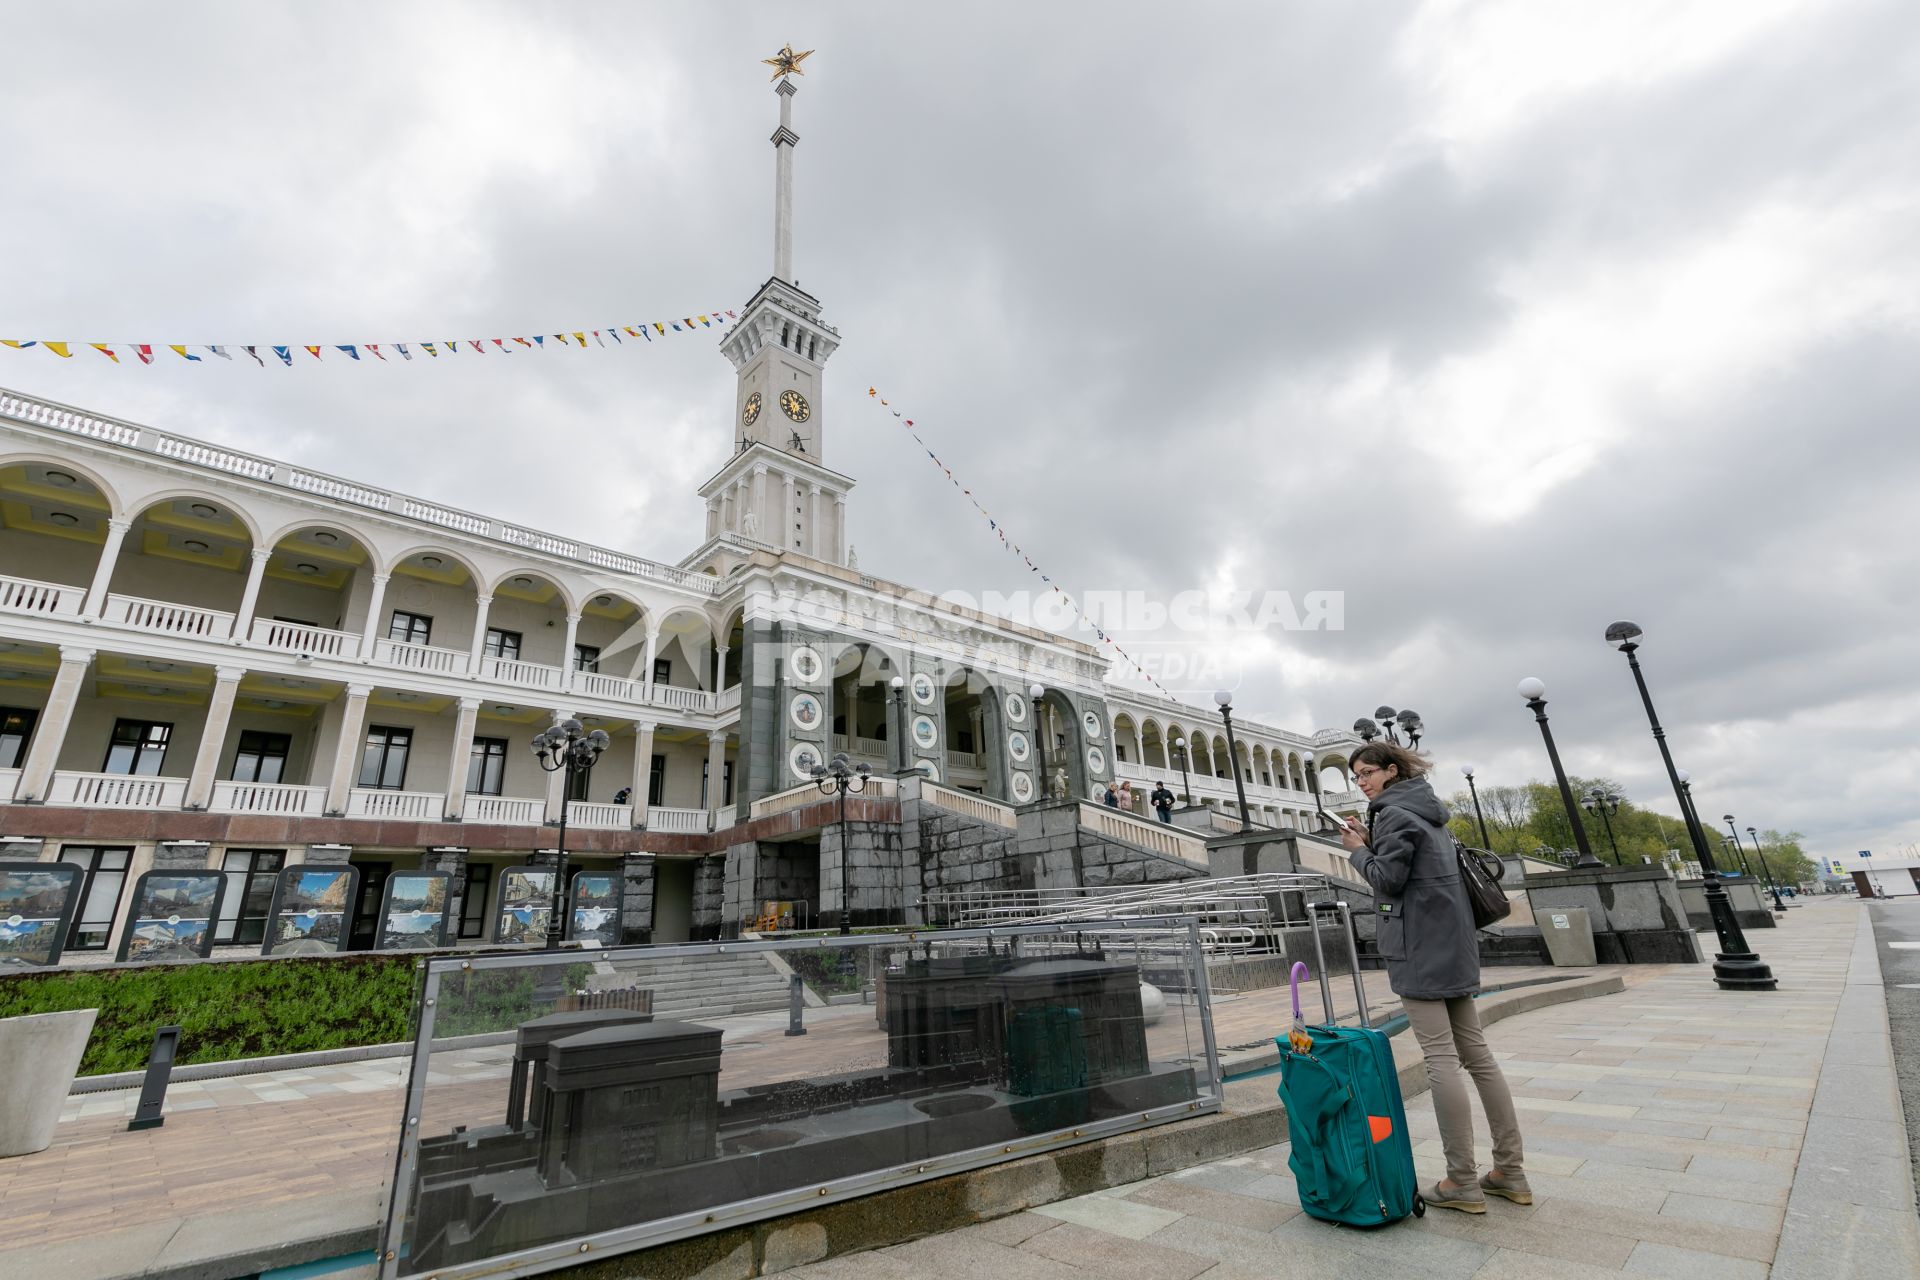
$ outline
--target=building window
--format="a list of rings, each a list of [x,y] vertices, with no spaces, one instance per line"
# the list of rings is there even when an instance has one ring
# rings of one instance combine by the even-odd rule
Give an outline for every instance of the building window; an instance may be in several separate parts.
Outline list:
[[[476,737],[472,744],[466,790],[471,794],[490,796],[502,796],[508,740],[499,738]]]
[[[485,656],[511,661],[519,661],[522,647],[522,636],[520,632],[489,627],[484,643],[484,652]]]
[[[733,804],[733,761],[725,761],[723,767],[723,794],[722,805]],[[703,760],[700,796],[700,808],[709,808],[707,796],[708,762]]]
[[[120,775],[158,776],[161,772],[172,727],[170,723],[150,722],[117,718],[101,772]]]
[[[285,852],[278,850],[230,850],[225,853],[222,869],[227,880],[220,915],[216,923],[215,941],[220,943],[257,944],[263,941],[277,874],[284,864]]]
[[[78,888],[80,906],[72,923],[66,950],[103,950],[107,947],[132,850],[125,847],[109,848],[85,846],[68,846],[62,849],[59,860],[83,869]]]
[[[0,768],[18,768],[23,766],[38,714],[37,710],[22,708],[0,708]]]
[[[671,660],[666,658],[656,658],[653,667],[653,682],[657,685],[666,685],[670,683],[671,667]]]
[[[648,788],[648,805],[657,806],[664,804],[664,779],[666,767],[666,757],[662,754],[652,754],[650,761]]]
[[[1116,743],[1115,746],[1116,757],[1119,762],[1124,763],[1128,762],[1127,748],[1126,744]]]
[[[574,670],[583,672],[598,673],[599,669],[600,650],[599,646],[592,646],[576,644],[574,648],[573,665]]]
[[[358,784],[361,788],[403,790],[412,729],[386,726],[370,726],[367,731],[365,749]]]
[[[490,866],[483,864],[468,863],[465,868],[458,933],[460,939],[480,938],[484,935]]]
[[[292,738],[287,734],[248,730],[241,732],[231,775],[232,781],[275,784],[283,781],[286,763]]]
[[[388,636],[390,640],[412,644],[426,645],[430,643],[432,617],[395,609],[392,614]]]
[[[567,778],[565,784],[566,800],[584,802],[588,800],[588,792],[589,770],[567,770]]]

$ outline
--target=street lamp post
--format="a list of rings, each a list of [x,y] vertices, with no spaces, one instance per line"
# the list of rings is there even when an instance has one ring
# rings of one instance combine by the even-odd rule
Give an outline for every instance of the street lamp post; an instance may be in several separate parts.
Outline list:
[[[1030,685],[1028,690],[1037,768],[1040,781],[1039,794],[1042,799],[1052,798],[1052,791],[1046,768],[1044,709],[1043,701],[1045,689],[1042,684],[1035,682]]]
[[[1714,969],[1715,982],[1725,990],[1773,990],[1778,984],[1769,967],[1749,948],[1715,864],[1704,833],[1668,747],[1636,655],[1641,628],[1631,621],[1618,621],[1608,627],[1605,638],[1626,655],[1653,733],[1685,820],[1689,837],[1703,872],[1705,897],[1722,951],[1716,957]]]
[[[1239,760],[1231,716],[1231,693],[1225,689],[1215,692],[1215,700],[1220,709],[1228,739],[1229,753],[1236,789],[1242,832],[1250,831],[1251,827],[1249,811],[1244,789],[1243,774]]]
[[[1460,765],[1460,771],[1468,782],[1477,823],[1483,847],[1491,851],[1490,839],[1477,793],[1475,782],[1475,768],[1471,763]]]
[[[895,758],[895,774],[900,777],[908,771],[908,757],[906,741],[905,690],[905,678],[896,674],[890,681],[891,725],[889,732],[895,739],[895,745],[892,753]]]
[[[1581,798],[1581,805],[1589,813],[1597,814],[1602,818],[1615,864],[1620,864],[1621,859],[1610,821],[1611,816],[1618,812],[1620,796],[1602,785],[1596,784],[1588,789]]]
[[[1579,855],[1573,867],[1604,866],[1591,850],[1573,793],[1560,761],[1545,711],[1544,683],[1535,677],[1527,677],[1518,684],[1518,691],[1535,715],[1551,762],[1563,803],[1572,828]]]
[[[870,776],[870,766],[863,762],[856,766],[851,766],[846,752],[835,753],[827,765],[814,767],[810,773],[822,795],[838,795],[838,829],[840,837],[840,872],[842,904],[839,925],[840,935],[849,935],[851,930],[851,888],[848,876],[847,855],[848,835],[845,820],[845,797],[849,791],[856,793],[862,792]]]
[[[1772,896],[1776,912],[1784,915],[1785,909],[1778,887],[1767,862],[1755,828],[1750,825],[1746,830],[1752,839],[1756,853],[1762,864],[1762,869]],[[1738,845],[1740,839],[1734,816],[1728,813],[1724,818],[1733,834],[1734,842]]]
[[[544,946],[546,950],[558,950],[561,945],[565,916],[568,857],[566,846],[567,815],[576,776],[584,777],[594,766],[610,742],[609,735],[598,729],[586,731],[581,721],[569,718],[533,738],[532,748],[542,769],[550,773],[564,771],[554,884]]]
[[[1174,737],[1170,745],[1181,770],[1183,785],[1183,799],[1188,806],[1193,803],[1187,766],[1186,741],[1183,737]]]

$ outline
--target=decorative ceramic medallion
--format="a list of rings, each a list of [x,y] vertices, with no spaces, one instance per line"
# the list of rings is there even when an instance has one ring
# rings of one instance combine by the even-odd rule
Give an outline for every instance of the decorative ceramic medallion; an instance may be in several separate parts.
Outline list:
[[[1008,749],[1011,759],[1017,763],[1026,763],[1032,750],[1026,733],[1015,731],[1008,736]]]
[[[823,763],[821,749],[816,743],[796,743],[790,750],[789,759],[791,772],[795,778],[804,781],[812,779],[812,770]]]
[[[931,705],[934,700],[937,687],[933,678],[930,674],[923,672],[914,674],[911,680],[911,687],[914,700],[921,705]]]
[[[1016,692],[1010,692],[1005,695],[1005,709],[1008,722],[1015,724],[1020,724],[1025,722],[1027,714],[1027,702],[1024,695]]]
[[[916,746],[923,750],[933,750],[939,742],[939,728],[931,717],[924,715],[916,715],[913,719],[911,727],[912,738]]]
[[[789,712],[791,721],[796,728],[810,731],[818,728],[824,718],[820,700],[812,693],[802,692],[794,695],[790,702]]]
[[[1098,714],[1090,710],[1083,713],[1082,722],[1085,734],[1089,741],[1099,741],[1103,734],[1103,724]]]
[[[1011,782],[1011,793],[1015,801],[1022,804],[1031,802],[1034,794],[1034,787],[1030,774],[1019,772],[1012,775]]]
[[[823,659],[817,651],[807,646],[798,646],[791,651],[788,666],[790,674],[795,681],[806,684],[813,684],[820,680],[824,667]]]
[[[1090,773],[1097,776],[1103,774],[1107,768],[1104,753],[1101,748],[1096,746],[1088,749],[1086,759]]]
[[[930,781],[939,782],[940,778],[939,770],[936,764],[930,760],[920,760],[915,767]]]

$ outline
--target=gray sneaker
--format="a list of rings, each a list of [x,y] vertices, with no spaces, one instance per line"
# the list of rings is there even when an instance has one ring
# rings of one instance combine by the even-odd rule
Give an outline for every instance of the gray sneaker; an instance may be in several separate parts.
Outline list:
[[[1486,1199],[1476,1187],[1462,1186],[1446,1189],[1437,1182],[1420,1193],[1429,1205],[1454,1209],[1471,1214],[1484,1214],[1486,1210]]]
[[[1523,1172],[1504,1173],[1491,1171],[1479,1178],[1479,1186],[1485,1194],[1500,1196],[1518,1204],[1529,1205],[1533,1204],[1533,1195]]]

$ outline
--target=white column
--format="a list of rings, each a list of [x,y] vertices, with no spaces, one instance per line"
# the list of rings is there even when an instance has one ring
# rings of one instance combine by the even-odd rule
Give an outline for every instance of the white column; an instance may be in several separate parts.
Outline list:
[[[346,810],[349,791],[355,778],[355,769],[362,747],[367,702],[372,686],[351,684],[347,688],[347,697],[327,793],[325,811],[330,815],[342,814]]]
[[[237,692],[238,683],[245,673],[243,668],[221,667],[216,670],[216,683],[192,767],[185,798],[185,808],[204,811],[209,802]]]
[[[476,676],[481,675],[481,662],[487,631],[487,624],[492,596],[483,594],[477,597],[477,610],[470,648],[469,674]]]
[[[110,582],[125,536],[131,525],[131,520],[112,518],[107,521],[107,533],[93,579],[83,605],[82,616],[84,620],[97,620],[101,614]]]
[[[1142,730],[1136,728],[1134,733],[1135,761],[1139,768],[1144,772],[1146,765],[1144,754],[1144,742]]]
[[[810,483],[808,491],[808,508],[806,516],[806,534],[804,550],[810,557],[821,558],[821,543],[819,506],[820,486],[816,483]]]
[[[775,261],[774,276],[790,283],[793,277],[792,254],[792,156],[797,137],[791,130],[791,97],[798,89],[784,76],[777,84],[776,91],[780,97],[781,123],[773,138],[776,154]]]
[[[59,666],[37,725],[18,785],[18,800],[37,801],[44,799],[63,746],[94,651],[89,649],[61,647]]]
[[[390,575],[377,573],[371,577],[372,586],[361,644],[361,662],[370,662],[374,656],[375,642],[380,633],[379,629],[385,591]]]
[[[651,770],[651,758],[656,725],[650,721],[636,722],[635,760],[631,788],[632,815],[631,823],[634,828],[644,828],[647,819]]]
[[[780,525],[769,522],[768,504],[768,487],[766,477],[767,470],[764,464],[756,464],[752,471],[752,478],[749,489],[749,500],[758,525],[758,540],[777,546],[783,545],[778,535]]]
[[[728,646],[724,643],[715,643],[715,672],[713,690],[716,707],[718,697],[725,687],[725,668],[728,655],[730,651]]]
[[[783,551],[797,549],[796,541],[788,527],[795,522],[795,491],[796,487],[794,478],[790,473],[783,476],[783,496],[779,528],[780,538],[777,544]]]
[[[266,567],[272,553],[271,549],[254,548],[251,552],[251,563],[241,602],[236,613],[232,637],[233,643],[243,643],[248,637]]]
[[[577,630],[581,615],[577,613],[568,613],[566,617],[565,633],[562,647],[561,676],[560,688],[571,691],[574,681],[575,656],[574,652],[577,636]]]
[[[720,499],[716,497],[708,501],[707,508],[707,521],[706,536],[710,539],[716,536],[720,531],[721,526],[720,517]]]
[[[750,477],[742,475],[734,488],[734,518],[732,526],[735,532],[745,536],[745,512],[750,509],[751,493]],[[759,533],[756,527],[756,538]]]
[[[834,497],[833,538],[831,545],[834,549],[833,562],[842,565],[846,564],[845,496],[837,493]]]
[[[455,732],[450,750],[449,776],[445,814],[448,821],[460,820],[463,814],[473,743],[477,722],[477,710],[481,700],[474,698],[463,698],[459,700]]]
[[[567,771],[564,767],[548,772],[545,799],[545,821],[558,822],[565,797],[565,783]],[[550,712],[550,726],[557,726],[571,717],[571,713],[557,709]]]
[[[727,735],[725,731],[714,731],[709,733],[709,750],[707,770],[707,805],[709,813],[709,829],[717,829],[719,825],[719,815],[724,803],[725,788],[724,767]]]
[[[647,631],[643,662],[643,701],[651,702],[654,698],[655,686],[654,677],[659,629],[652,628]]]

